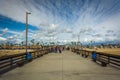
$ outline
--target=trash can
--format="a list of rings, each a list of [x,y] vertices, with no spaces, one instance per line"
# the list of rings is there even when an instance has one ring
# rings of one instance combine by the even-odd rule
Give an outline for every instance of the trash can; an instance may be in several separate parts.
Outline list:
[[[96,52],[92,52],[92,57],[93,61],[96,61],[97,60],[97,56]]]
[[[32,59],[32,55],[29,51],[26,55],[26,59],[27,61],[31,61]]]

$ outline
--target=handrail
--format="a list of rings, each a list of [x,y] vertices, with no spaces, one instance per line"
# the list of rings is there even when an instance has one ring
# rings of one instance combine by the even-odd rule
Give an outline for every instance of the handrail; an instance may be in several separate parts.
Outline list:
[[[26,56],[28,55],[26,53],[22,53],[18,54],[10,55],[0,57],[0,74],[5,73],[3,72],[9,68],[16,67],[14,66],[18,67],[16,66],[22,66],[26,63],[36,58],[44,55],[50,52],[50,49],[48,48],[44,49],[40,49],[35,51],[27,52],[31,54],[32,58],[29,60],[27,60]]]
[[[96,62],[97,61],[101,62],[102,67],[103,66],[107,66],[107,64],[109,64],[118,68],[120,68],[120,55],[115,54],[111,54],[102,52],[91,51],[83,50],[72,48],[72,50],[71,48],[72,52],[79,54],[80,54],[84,57],[87,58],[88,56],[92,58],[94,62],[95,61]]]

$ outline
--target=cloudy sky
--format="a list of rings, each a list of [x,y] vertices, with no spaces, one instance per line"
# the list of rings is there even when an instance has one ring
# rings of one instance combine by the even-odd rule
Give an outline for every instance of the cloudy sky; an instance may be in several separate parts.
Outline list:
[[[75,41],[79,38],[77,37],[80,36],[80,41],[94,41],[98,42],[103,41],[120,41],[120,0],[0,0],[0,42],[4,42],[8,41],[15,42],[19,43],[25,40],[25,34],[26,12],[32,12],[29,16],[29,32],[28,37],[29,35],[29,40],[34,39],[37,41]]]

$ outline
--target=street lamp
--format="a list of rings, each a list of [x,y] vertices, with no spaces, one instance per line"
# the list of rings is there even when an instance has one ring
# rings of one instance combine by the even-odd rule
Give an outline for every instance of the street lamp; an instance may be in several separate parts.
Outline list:
[[[26,12],[26,53],[27,55],[27,50],[28,42],[27,44],[28,40],[28,15],[32,13]]]
[[[78,47],[80,43],[80,34],[78,34]]]
[[[80,41],[80,31],[77,36],[78,36],[77,48],[78,47],[79,49]]]

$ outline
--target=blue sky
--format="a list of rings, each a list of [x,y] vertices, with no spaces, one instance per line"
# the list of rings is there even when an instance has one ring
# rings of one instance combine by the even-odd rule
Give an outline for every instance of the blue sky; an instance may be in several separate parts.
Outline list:
[[[96,41],[94,42],[109,41],[120,41],[120,23],[119,25],[120,17],[120,0],[0,0],[0,41],[3,42],[7,42],[7,41],[19,43],[25,40],[25,15],[26,11],[31,13],[29,16],[29,40],[34,39],[37,41],[77,41],[78,37],[79,34],[80,36],[80,41],[83,42]]]

